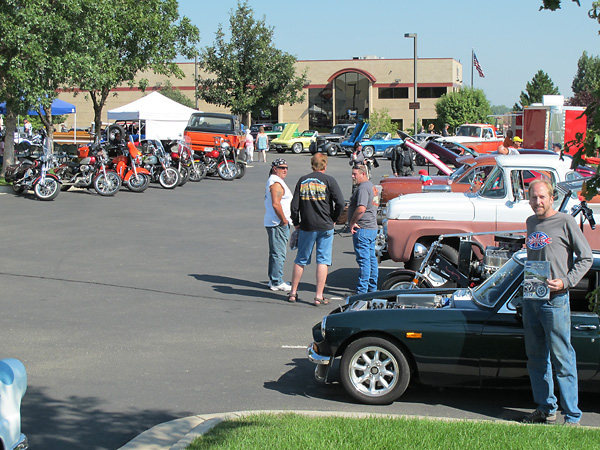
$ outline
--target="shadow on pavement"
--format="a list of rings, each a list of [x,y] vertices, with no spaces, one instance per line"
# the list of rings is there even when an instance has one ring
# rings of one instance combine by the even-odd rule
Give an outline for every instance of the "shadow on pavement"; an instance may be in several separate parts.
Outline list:
[[[194,414],[180,411],[176,413],[168,410],[141,410],[133,408],[124,412],[113,412],[102,409],[102,400],[95,397],[85,397],[71,396],[64,399],[58,399],[48,396],[43,388],[29,386],[22,405],[22,432],[28,436],[30,448],[50,450],[113,450],[120,447],[144,431],[157,424]]]
[[[450,387],[445,388],[426,386],[415,383],[411,383],[405,393],[393,405],[371,406],[355,402],[345,391],[339,381],[339,358],[335,362],[330,376],[331,384],[324,385],[314,379],[314,365],[307,358],[296,358],[287,365],[289,369],[275,381],[265,382],[263,387],[291,396],[299,396],[337,402],[341,404],[356,404],[363,411],[382,412],[391,414],[420,415],[429,410],[428,406],[435,406],[436,416],[446,409],[447,417],[459,419],[468,418],[477,418],[488,420],[520,421],[524,413],[535,409],[531,392],[528,388],[516,389],[506,389]],[[597,405],[600,398],[600,393],[580,393],[580,407],[583,412],[582,425],[586,425],[586,414],[597,414]],[[445,407],[440,410],[439,406]]]

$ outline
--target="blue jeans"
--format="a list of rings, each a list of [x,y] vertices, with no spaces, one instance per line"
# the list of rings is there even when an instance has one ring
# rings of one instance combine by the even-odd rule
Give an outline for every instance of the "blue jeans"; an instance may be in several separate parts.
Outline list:
[[[556,377],[560,391],[560,401],[566,422],[579,422],[582,414],[578,406],[578,387],[576,357],[575,352],[571,344],[571,322],[569,302],[569,293],[552,296],[550,300],[541,300],[523,299],[523,319],[525,343],[528,360],[527,364],[535,403],[539,404],[537,408],[546,413],[555,413],[557,409],[557,401],[554,391],[552,368],[554,366]]]
[[[352,236],[356,258],[359,268],[359,276],[356,288],[357,293],[373,292],[377,290],[378,274],[378,264],[375,249],[375,242],[377,234],[377,229],[365,229],[359,228]]]
[[[289,238],[289,224],[284,225],[280,225],[271,227],[265,227],[268,235],[269,250],[268,275],[272,286],[277,286],[283,283],[283,269],[286,257],[287,246]]]

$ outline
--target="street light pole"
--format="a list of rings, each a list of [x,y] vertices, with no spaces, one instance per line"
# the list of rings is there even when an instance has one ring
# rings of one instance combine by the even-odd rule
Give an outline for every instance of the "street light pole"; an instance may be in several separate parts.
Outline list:
[[[414,133],[417,134],[418,132],[417,126],[418,112],[418,106],[417,83],[417,33],[408,33],[404,34],[404,38],[414,38],[414,106]]]

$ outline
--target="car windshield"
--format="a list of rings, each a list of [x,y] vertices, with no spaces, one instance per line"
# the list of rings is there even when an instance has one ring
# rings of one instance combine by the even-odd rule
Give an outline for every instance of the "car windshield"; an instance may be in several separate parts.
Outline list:
[[[389,133],[383,132],[377,132],[372,136],[371,140],[388,140],[389,138]]]
[[[516,254],[497,271],[480,285],[473,290],[473,300],[478,304],[485,307],[493,307],[517,278],[522,278],[525,253],[526,252]]]
[[[481,127],[471,126],[460,126],[456,134],[457,136],[474,137],[481,137]]]
[[[285,124],[275,124],[272,129],[272,131],[277,132],[282,132],[285,126]]]
[[[345,134],[345,127],[341,125],[336,125],[338,126],[334,126],[332,130],[332,134],[341,134],[341,135]]]
[[[474,163],[472,164],[466,164],[460,167],[450,174],[449,179],[453,182],[459,179],[464,173],[468,171],[473,167]]]
[[[315,131],[307,131],[309,130],[305,131],[300,135],[306,137],[308,136],[310,136],[308,137],[313,136],[314,132]]]

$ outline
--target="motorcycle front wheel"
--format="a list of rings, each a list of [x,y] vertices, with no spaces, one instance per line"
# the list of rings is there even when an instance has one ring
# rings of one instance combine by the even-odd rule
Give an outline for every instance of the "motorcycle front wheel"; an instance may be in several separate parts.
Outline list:
[[[183,186],[190,178],[190,169],[187,168],[189,167],[181,166],[179,170],[179,176],[180,180],[178,186]]]
[[[55,199],[58,195],[60,191],[60,183],[55,179],[50,177],[46,177],[37,181],[34,186],[34,192],[36,196],[39,200],[45,201],[49,201]]]
[[[144,191],[149,187],[150,179],[149,175],[143,174],[133,174],[126,182],[127,188],[133,192],[142,192]]]
[[[190,181],[194,182],[198,182],[205,178],[207,174],[207,168],[203,163],[199,162],[194,162],[190,168],[188,169],[189,173],[189,177]]]
[[[382,290],[410,289],[414,276],[407,274],[400,274],[393,276],[389,277],[382,285]],[[415,288],[430,288],[433,286],[427,280],[420,278]]]
[[[161,172],[159,178],[159,182],[162,187],[166,189],[173,189],[178,185],[179,181],[179,172],[175,169],[171,167],[167,167],[166,169]]]
[[[121,179],[116,172],[106,171],[106,176],[101,172],[94,178],[93,185],[95,190],[99,195],[104,196],[111,196],[118,192],[122,184]]]
[[[223,162],[219,165],[217,171],[219,175],[222,179],[227,181],[231,181],[237,177],[239,171],[236,165],[233,161],[228,160],[227,163]]]
[[[235,177],[238,179],[242,178],[245,175],[246,171],[246,164],[239,162],[237,164],[238,171],[238,175]]]

